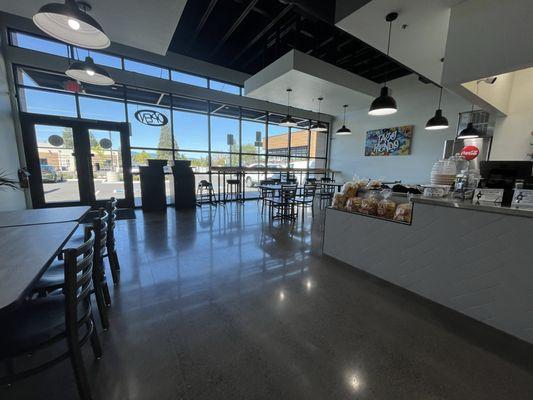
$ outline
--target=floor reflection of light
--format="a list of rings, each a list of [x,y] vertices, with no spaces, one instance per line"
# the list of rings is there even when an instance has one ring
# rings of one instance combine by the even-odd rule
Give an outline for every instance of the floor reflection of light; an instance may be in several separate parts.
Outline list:
[[[312,284],[311,280],[309,278],[306,282],[306,287],[308,291],[311,290],[313,285]]]
[[[359,379],[356,375],[352,375],[350,379],[350,385],[352,389],[356,391],[360,388],[361,384],[360,380]]]
[[[347,371],[345,377],[349,390],[353,392],[360,392],[363,388],[363,382],[361,379],[361,375],[356,372],[352,371]]]
[[[280,301],[283,301],[285,298],[285,294],[283,290],[282,289],[279,293],[279,297]]]

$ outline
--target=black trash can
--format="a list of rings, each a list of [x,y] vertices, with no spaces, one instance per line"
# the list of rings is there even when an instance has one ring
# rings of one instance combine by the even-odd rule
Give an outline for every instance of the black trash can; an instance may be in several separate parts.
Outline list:
[[[196,208],[195,181],[194,173],[190,165],[190,161],[186,160],[175,160],[172,170],[170,190],[171,190],[171,200],[174,204],[176,209],[181,209]]]
[[[166,201],[165,178],[163,167],[167,164],[167,160],[148,160],[148,166],[143,166],[139,167],[142,205],[142,211],[166,211]]]

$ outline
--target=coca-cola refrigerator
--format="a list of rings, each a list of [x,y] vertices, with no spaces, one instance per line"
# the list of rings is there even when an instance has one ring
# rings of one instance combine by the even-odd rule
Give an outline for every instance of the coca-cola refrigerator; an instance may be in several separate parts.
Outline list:
[[[446,159],[454,155],[460,154],[470,161],[469,165],[469,169],[474,170],[480,170],[480,161],[487,161],[489,158],[492,141],[492,137],[483,137],[481,138],[473,138],[449,140],[445,141],[443,154],[443,158]]]

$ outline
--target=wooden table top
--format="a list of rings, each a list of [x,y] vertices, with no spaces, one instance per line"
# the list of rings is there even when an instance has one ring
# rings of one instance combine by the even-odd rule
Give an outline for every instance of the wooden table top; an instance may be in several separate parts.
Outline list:
[[[56,257],[77,227],[78,222],[57,223],[0,228],[0,252],[2,260],[0,264],[0,310],[24,299],[29,292],[32,286]]]
[[[0,212],[0,227],[4,227],[21,226],[43,224],[56,223],[74,221],[80,221],[90,210],[90,206],[74,206],[72,207],[61,207],[7,211]]]

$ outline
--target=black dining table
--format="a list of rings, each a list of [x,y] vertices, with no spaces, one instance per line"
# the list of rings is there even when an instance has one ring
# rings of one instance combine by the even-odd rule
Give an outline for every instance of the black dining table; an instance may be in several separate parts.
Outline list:
[[[0,212],[0,311],[8,310],[24,300],[31,291],[33,285],[56,258],[77,228],[81,220],[90,210],[90,206],[77,206],[73,207],[66,207],[20,210]]]
[[[25,299],[34,284],[57,256],[78,226],[78,222],[62,222],[56,223],[7,227],[0,228],[0,252],[2,259],[0,263],[0,310],[13,306]]]
[[[0,227],[22,226],[29,225],[34,225],[65,222],[74,221],[81,221],[90,210],[90,206],[74,206],[70,207],[59,207],[49,208],[29,209],[9,211],[4,211],[0,212]]]

